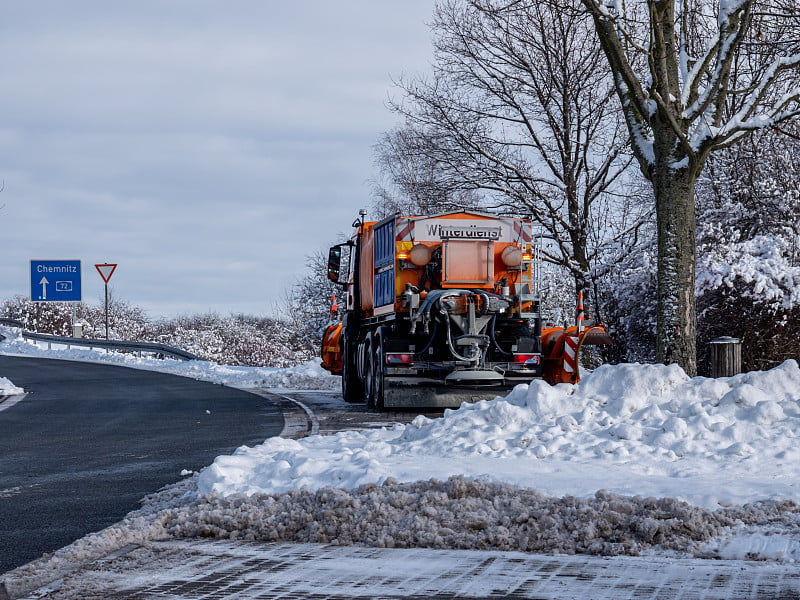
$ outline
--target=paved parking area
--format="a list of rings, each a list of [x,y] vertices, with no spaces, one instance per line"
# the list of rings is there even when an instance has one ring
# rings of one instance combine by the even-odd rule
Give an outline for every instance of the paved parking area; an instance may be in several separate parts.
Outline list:
[[[800,566],[772,563],[631,557],[546,556],[504,552],[409,549],[383,549],[306,544],[285,544],[237,543],[226,541],[180,540],[149,543],[127,548],[82,568],[63,579],[27,595],[25,599],[129,599],[133,600],[178,599],[311,599],[315,600],[376,599],[463,599],[468,598],[583,599],[733,599],[748,598],[784,600],[800,599]]]

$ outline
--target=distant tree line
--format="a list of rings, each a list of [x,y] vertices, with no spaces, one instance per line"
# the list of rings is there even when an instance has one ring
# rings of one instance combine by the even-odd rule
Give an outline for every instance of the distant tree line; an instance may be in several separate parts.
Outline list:
[[[278,367],[288,367],[303,363],[317,356],[319,344],[315,330],[312,334],[309,324],[301,325],[295,320],[234,314],[223,317],[215,313],[150,320],[142,309],[119,299],[113,299],[109,306],[109,338],[121,340],[160,342],[186,350],[204,359],[226,365]],[[62,336],[72,336],[73,310],[82,326],[84,337],[105,338],[105,307],[81,303],[76,304],[31,302],[27,297],[19,296],[1,303],[0,315],[20,320],[28,330]]]

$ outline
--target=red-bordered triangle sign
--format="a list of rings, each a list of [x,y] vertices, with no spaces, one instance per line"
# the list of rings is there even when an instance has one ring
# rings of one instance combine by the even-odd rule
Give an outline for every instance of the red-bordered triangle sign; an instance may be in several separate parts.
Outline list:
[[[105,283],[108,283],[113,273],[117,266],[117,264],[94,264],[101,277]]]

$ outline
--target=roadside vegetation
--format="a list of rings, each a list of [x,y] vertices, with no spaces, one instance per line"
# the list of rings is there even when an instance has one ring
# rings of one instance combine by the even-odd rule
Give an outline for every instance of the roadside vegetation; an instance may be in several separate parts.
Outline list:
[[[204,359],[225,365],[274,367],[285,368],[305,362],[317,355],[318,342],[311,339],[306,328],[289,319],[236,314],[222,315],[214,313],[168,318],[152,319],[140,308],[116,299],[109,307],[109,338],[118,340],[160,342],[186,350]],[[27,330],[62,336],[72,336],[72,314],[74,308],[78,322],[83,325],[83,338],[105,338],[105,307],[88,304],[36,303],[21,295],[3,302],[0,315],[22,321]]]

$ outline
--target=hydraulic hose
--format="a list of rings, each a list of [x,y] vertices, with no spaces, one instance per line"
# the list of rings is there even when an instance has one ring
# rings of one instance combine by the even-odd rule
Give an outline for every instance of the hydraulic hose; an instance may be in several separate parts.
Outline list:
[[[500,353],[505,356],[513,356],[513,353],[505,351],[499,344],[496,339],[495,330],[495,325],[497,317],[497,314],[495,313],[490,324],[490,329],[489,336],[492,343],[495,349]]]
[[[430,335],[430,336],[425,345],[421,350],[415,352],[414,355],[415,358],[421,358],[424,353],[430,348],[438,332],[439,326],[439,321],[434,320],[433,330]]]
[[[471,363],[477,360],[481,352],[480,352],[479,348],[473,357],[469,358],[460,355],[453,345],[450,325],[448,320],[447,329],[447,338],[448,346],[453,356],[457,359],[462,361]]]

